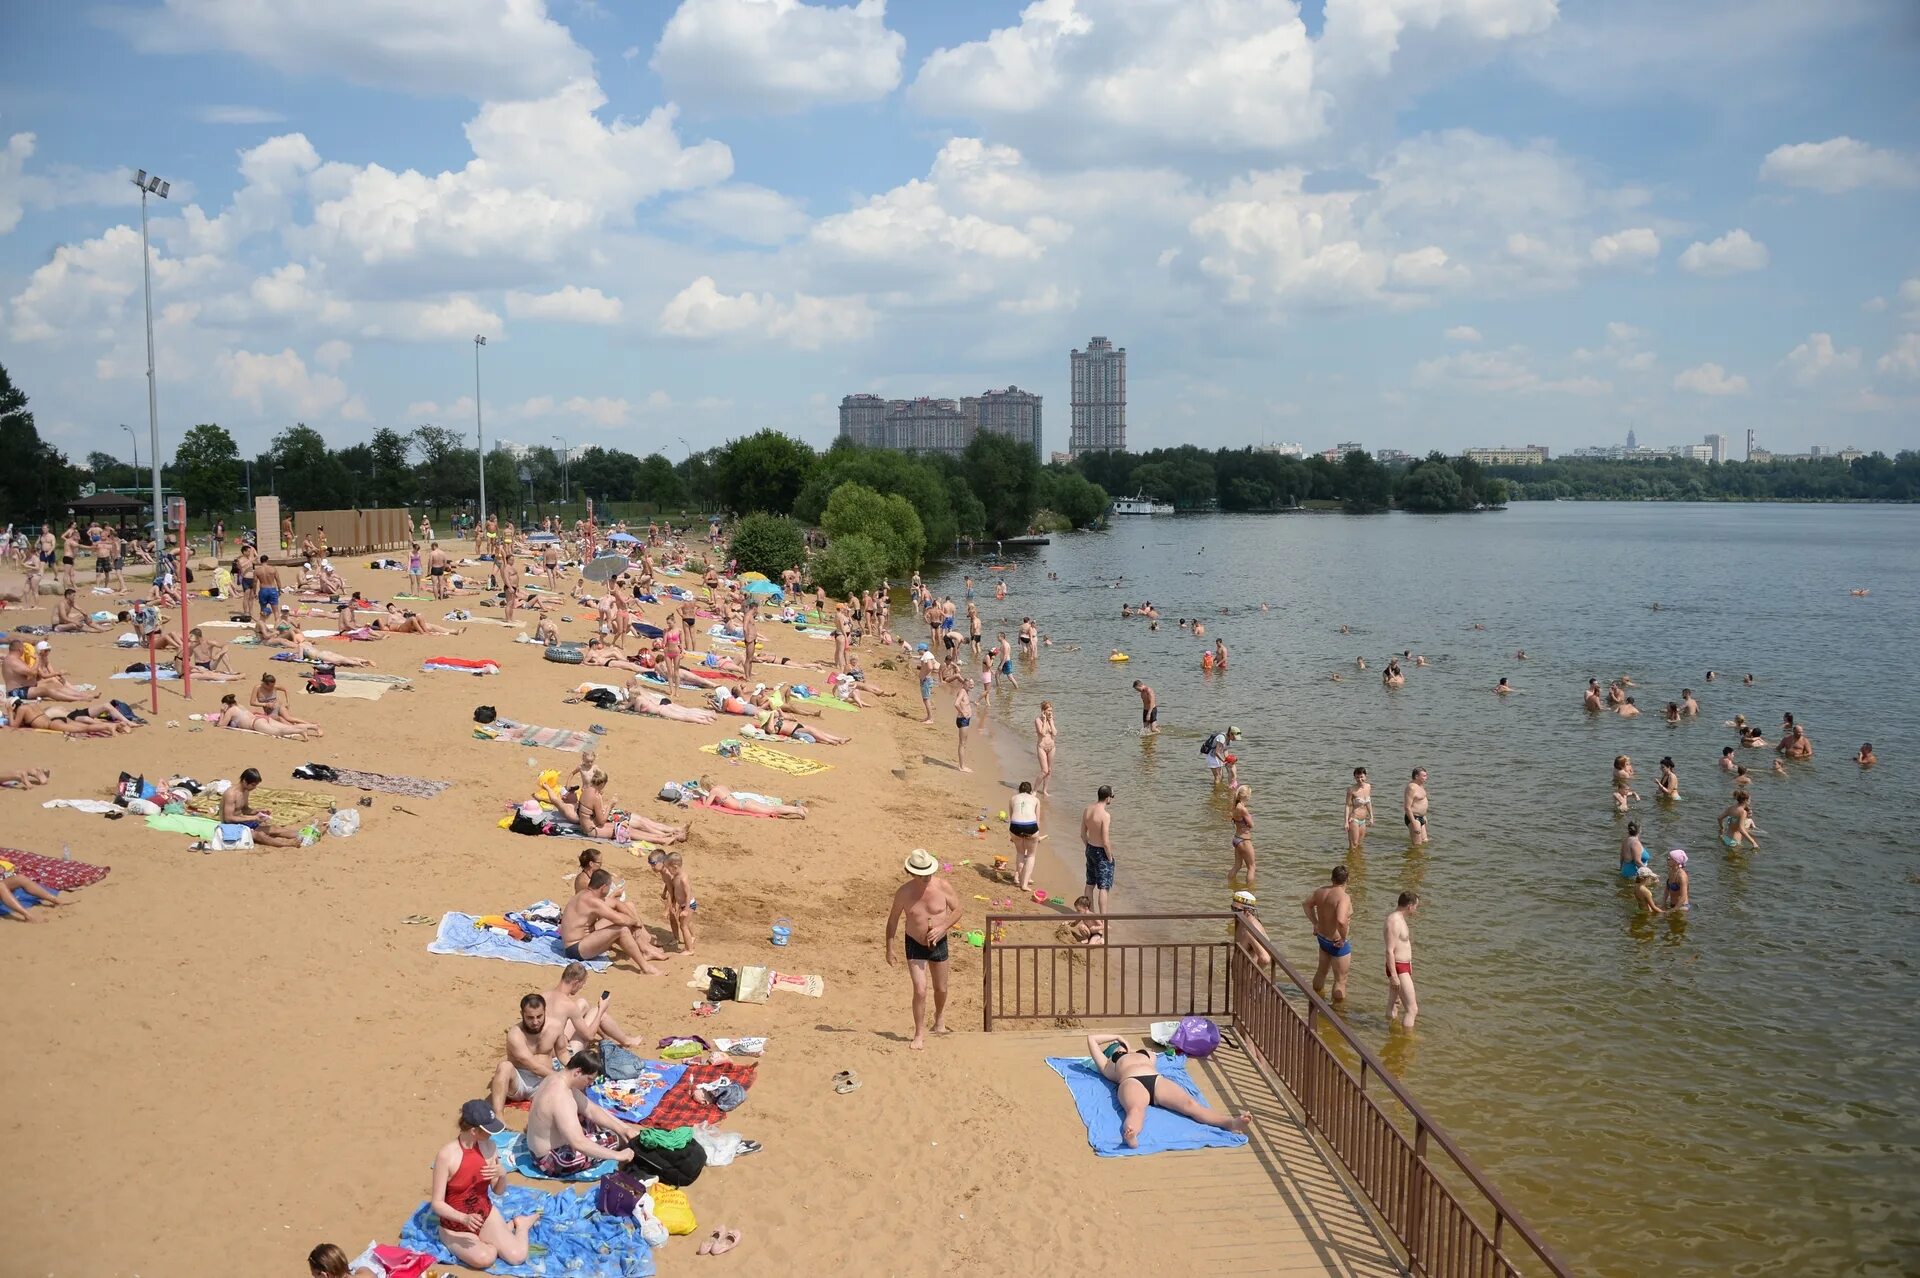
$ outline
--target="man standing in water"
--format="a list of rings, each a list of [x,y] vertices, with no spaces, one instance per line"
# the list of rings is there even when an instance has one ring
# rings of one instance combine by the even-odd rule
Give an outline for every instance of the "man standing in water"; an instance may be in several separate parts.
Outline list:
[[[1111,785],[1103,785],[1098,788],[1096,800],[1083,811],[1082,832],[1085,849],[1086,885],[1096,914],[1104,915],[1107,911],[1108,895],[1114,882],[1115,864],[1111,850],[1110,805],[1114,793]]]
[[[948,931],[963,915],[958,895],[950,882],[937,876],[939,861],[924,849],[915,849],[904,859],[904,868],[911,877],[895,893],[887,923],[884,950],[888,966],[894,966],[893,940],[905,915],[905,952],[912,986],[913,1036],[908,1046],[913,1050],[925,1050],[924,1031],[928,987],[932,987],[934,1010],[931,1032],[942,1037],[950,1033],[943,1020],[948,994]]]
[[[1140,696],[1142,705],[1141,718],[1143,735],[1158,734],[1157,722],[1158,712],[1157,697],[1153,690],[1141,680],[1134,680],[1133,687]]]
[[[1333,1000],[1337,1003],[1345,1000],[1347,979],[1351,963],[1350,931],[1352,903],[1345,886],[1349,877],[1348,866],[1341,864],[1332,868],[1330,884],[1318,889],[1303,901],[1303,910],[1313,926],[1320,956],[1312,987],[1316,994],[1321,993],[1330,972],[1333,976]]]
[[[1384,926],[1385,973],[1389,988],[1389,995],[1386,1015],[1390,1024],[1394,1021],[1396,1004],[1404,1006],[1403,1026],[1410,1030],[1413,1026],[1418,1010],[1412,971],[1412,947],[1409,924],[1418,907],[1419,895],[1408,890],[1399,895],[1397,908],[1388,915]]]
[[[955,720],[957,731],[957,754],[956,765],[959,772],[966,773],[973,771],[964,763],[965,740],[970,726],[973,709],[969,688],[969,682],[965,680],[958,680],[954,700]]]
[[[1423,768],[1415,767],[1403,795],[1403,820],[1409,832],[1410,842],[1415,846],[1428,843],[1427,816],[1429,801],[1426,789],[1427,771]]]

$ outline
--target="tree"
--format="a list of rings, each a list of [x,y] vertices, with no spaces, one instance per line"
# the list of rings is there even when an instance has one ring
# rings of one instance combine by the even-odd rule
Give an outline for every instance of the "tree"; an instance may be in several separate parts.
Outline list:
[[[446,506],[458,506],[477,493],[477,465],[474,451],[464,447],[464,435],[449,429],[433,425],[423,425],[412,434],[413,447],[422,457],[416,472],[416,484],[422,501],[430,505],[437,516]]]
[[[301,422],[273,437],[271,452],[281,501],[293,510],[338,509],[351,502],[352,477],[338,456],[329,451],[322,436]]]
[[[714,462],[716,495],[726,509],[741,513],[760,511],[782,513],[790,512],[815,463],[815,452],[803,442],[768,428],[755,434],[731,441],[717,452]]]
[[[1003,434],[982,431],[968,445],[961,458],[966,483],[983,508],[986,534],[996,538],[1023,535],[1040,503],[1040,467],[1031,447]]]
[[[377,506],[388,508],[410,505],[417,500],[419,487],[413,469],[408,460],[411,437],[387,427],[377,429],[368,445],[372,471],[368,491],[371,501]]]
[[[75,494],[76,478],[64,455],[44,443],[38,434],[27,396],[14,385],[4,366],[0,366],[0,463],[0,509],[4,509],[9,519],[49,518],[58,513]]]
[[[1073,528],[1085,527],[1096,522],[1110,506],[1110,499],[1106,491],[1075,470],[1063,467],[1051,467],[1045,472],[1046,506]]]
[[[635,470],[633,490],[634,499],[651,502],[662,508],[684,507],[689,502],[691,491],[688,479],[661,453],[653,453],[638,462]],[[703,461],[701,475],[706,472]]]
[[[1447,461],[1436,456],[1415,464],[1399,481],[1397,496],[1402,509],[1425,513],[1439,513],[1466,509],[1471,503],[1461,476]]]
[[[742,571],[756,571],[776,581],[786,569],[797,567],[806,560],[805,535],[800,526],[788,517],[756,512],[740,520],[731,537],[732,551]]]
[[[861,484],[847,482],[834,490],[821,517],[821,526],[829,538],[829,546],[839,538],[858,535],[872,539],[883,552],[883,575],[904,577],[920,567],[927,543],[918,514],[900,494],[883,495]]]
[[[237,507],[240,497],[240,467],[237,446],[230,434],[217,424],[203,423],[189,428],[177,449],[173,462],[174,480],[190,511],[210,516],[231,512]]]
[[[813,582],[831,595],[842,596],[875,588],[888,573],[888,551],[875,539],[864,534],[855,533],[834,539],[811,563],[810,572]]]
[[[794,503],[793,514],[805,524],[819,524],[830,494],[843,483],[856,482],[880,492],[901,495],[918,513],[928,546],[946,548],[954,544],[960,532],[944,471],[933,460],[890,449],[867,449],[841,440],[819,458],[811,476]]]
[[[1346,453],[1336,471],[1344,490],[1341,495],[1344,510],[1349,513],[1370,513],[1387,510],[1390,506],[1393,484],[1392,473],[1362,449]]]

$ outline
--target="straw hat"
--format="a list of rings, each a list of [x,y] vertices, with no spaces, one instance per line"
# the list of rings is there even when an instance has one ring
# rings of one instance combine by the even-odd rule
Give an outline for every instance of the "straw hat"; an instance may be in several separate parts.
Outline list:
[[[904,867],[909,874],[920,877],[932,876],[938,869],[939,862],[925,849],[916,848],[910,852],[903,862]]]

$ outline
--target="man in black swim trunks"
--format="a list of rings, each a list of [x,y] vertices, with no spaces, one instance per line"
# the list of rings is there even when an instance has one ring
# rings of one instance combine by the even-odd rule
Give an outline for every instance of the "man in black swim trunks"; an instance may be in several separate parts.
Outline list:
[[[923,849],[914,849],[903,861],[909,878],[895,893],[887,923],[884,950],[889,967],[895,964],[893,941],[904,916],[906,932],[905,954],[912,984],[913,1036],[908,1047],[923,1051],[928,988],[931,983],[934,1005],[931,1033],[943,1036],[951,1032],[943,1021],[948,992],[948,932],[964,913],[958,895],[951,882],[937,874],[940,865],[935,857]]]

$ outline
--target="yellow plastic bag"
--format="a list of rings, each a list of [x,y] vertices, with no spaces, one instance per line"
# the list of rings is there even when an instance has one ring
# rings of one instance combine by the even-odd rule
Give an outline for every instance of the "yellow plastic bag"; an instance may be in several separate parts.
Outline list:
[[[697,1228],[696,1220],[688,1198],[682,1189],[657,1183],[650,1189],[653,1205],[653,1213],[667,1229],[670,1235],[691,1235]]]

